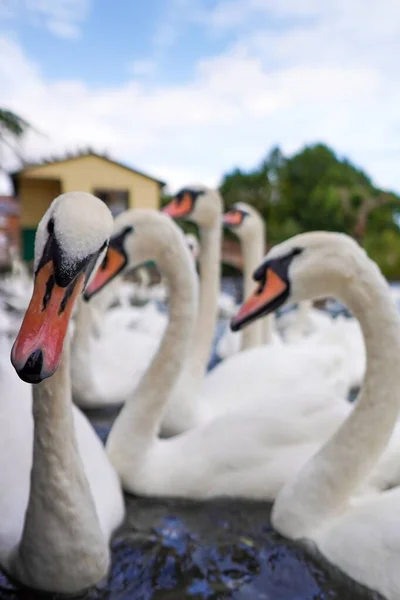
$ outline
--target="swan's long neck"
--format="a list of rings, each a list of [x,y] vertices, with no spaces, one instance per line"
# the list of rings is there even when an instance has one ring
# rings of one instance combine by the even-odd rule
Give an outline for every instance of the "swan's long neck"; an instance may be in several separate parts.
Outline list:
[[[75,321],[75,328],[71,343],[71,349],[74,354],[78,353],[86,356],[90,356],[91,340],[92,331],[93,327],[94,315],[92,306],[87,302],[80,299],[78,302],[78,306]]]
[[[253,234],[241,240],[241,246],[243,259],[244,279],[244,298],[248,298],[254,291],[255,285],[253,278],[253,274],[255,270],[261,262],[264,255],[264,227],[260,222],[260,227],[255,230]],[[242,334],[242,348],[243,350],[259,346],[263,343],[264,325],[263,320],[257,320],[255,323],[245,328]]]
[[[255,285],[253,278],[253,273],[262,261],[265,253],[265,230],[264,223],[260,220],[258,228],[254,228],[253,235],[247,237],[241,241],[241,245],[244,264],[244,298],[248,298],[254,291]],[[243,329],[242,337],[242,349],[253,348],[272,341],[273,335],[276,331],[274,315],[270,315]]]
[[[122,277],[117,277],[89,302],[84,301],[82,298],[78,301],[78,306],[75,321],[76,325],[71,347],[74,354],[78,353],[86,358],[90,357],[91,344],[91,340],[93,333],[100,333],[102,326],[102,321],[108,308],[118,295],[122,281]]]
[[[195,344],[190,363],[190,367],[193,373],[202,379],[205,373],[210,355],[211,355],[217,320],[217,305],[220,283],[221,226],[220,221],[221,215],[219,214],[213,227],[200,227],[200,254],[199,258],[200,278],[199,310],[196,323],[195,338]]]
[[[27,585],[37,588],[70,592],[84,589],[98,582],[107,572],[110,558],[108,546],[103,537],[92,496],[77,446],[73,422],[69,367],[69,345],[66,341],[61,365],[53,376],[33,386],[33,403],[34,437],[30,495],[26,513],[22,538],[14,559],[12,571]]]
[[[274,506],[273,521],[280,531],[296,537],[308,534],[330,517],[338,513],[345,506],[351,495],[369,473],[385,448],[391,435],[399,413],[400,367],[400,330],[398,313],[389,293],[387,284],[375,264],[365,258],[357,262],[354,273],[334,289],[328,290],[328,295],[339,297],[350,309],[360,323],[364,336],[367,359],[367,368],[364,383],[355,407],[350,416],[334,435],[309,462],[292,483],[288,484],[279,495]]]
[[[146,372],[134,394],[125,404],[114,424],[107,440],[107,450],[112,462],[120,469],[122,461],[131,467],[136,459],[140,464],[140,457],[154,440],[160,428],[165,404],[182,369],[182,362],[190,351],[193,340],[193,330],[197,307],[197,281],[194,264],[186,247],[179,249],[174,241],[161,249],[156,263],[166,279],[169,290],[169,318],[168,325],[159,348],[149,368]],[[133,443],[128,445],[127,441],[132,439]]]

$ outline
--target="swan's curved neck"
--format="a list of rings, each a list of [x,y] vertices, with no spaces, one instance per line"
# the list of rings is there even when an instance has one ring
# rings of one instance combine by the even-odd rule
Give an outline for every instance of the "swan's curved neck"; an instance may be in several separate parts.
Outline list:
[[[340,511],[351,495],[369,473],[386,446],[391,435],[399,413],[400,368],[400,332],[399,317],[386,282],[374,263],[366,258],[356,262],[351,277],[344,278],[333,288],[326,290],[328,295],[339,297],[350,309],[360,323],[364,337],[367,359],[367,367],[365,379],[355,407],[349,417],[333,436],[302,470],[293,482],[285,486],[275,502],[273,520],[282,532],[289,532],[292,537],[306,535],[326,519]]]
[[[91,343],[91,338],[93,333],[100,333],[102,326],[102,320],[108,308],[117,296],[122,282],[122,277],[118,276],[89,302],[85,301],[81,298],[78,300],[78,304],[75,321],[76,326],[72,340],[71,347],[73,354],[78,354],[84,356],[84,362],[90,357]]]
[[[24,523],[23,534],[12,565],[13,572],[26,584],[39,589],[72,591],[81,590],[97,582],[106,573],[109,562],[109,550],[102,534],[94,503],[78,450],[74,429],[70,383],[69,344],[67,340],[60,366],[53,376],[33,386],[33,403],[34,437],[30,495]]]
[[[90,357],[91,335],[93,326],[94,316],[93,307],[87,302],[79,298],[75,321],[75,328],[71,343],[71,350],[74,354],[83,352]]]
[[[215,218],[215,223],[213,227],[200,227],[200,252],[199,259],[200,281],[199,307],[194,340],[195,340],[194,349],[190,361],[190,368],[201,380],[204,376],[211,353],[215,332],[217,320],[217,305],[220,282],[221,227],[220,218],[220,214]]]
[[[132,467],[133,461],[138,458],[158,434],[163,416],[163,409],[182,369],[182,362],[191,350],[194,322],[197,309],[197,283],[194,265],[186,247],[179,248],[175,240],[166,247],[160,248],[159,254],[156,258],[157,264],[166,279],[169,290],[169,321],[160,346],[150,366],[144,375],[133,395],[125,404],[114,424],[107,440],[107,450],[114,463],[118,465],[123,460]],[[129,439],[135,440],[133,444],[126,444]]]
[[[262,261],[265,253],[265,230],[264,223],[260,220],[257,229],[254,228],[253,235],[241,240],[241,246],[244,264],[244,298],[248,298],[254,291],[255,285],[253,278],[253,273]],[[276,331],[274,315],[270,315],[257,321],[243,330],[242,337],[242,350],[255,347],[271,342]]]
[[[260,222],[260,227],[255,230],[253,235],[241,240],[241,249],[243,257],[243,263],[244,294],[244,298],[248,298],[254,291],[255,285],[253,278],[253,274],[255,270],[261,262],[264,255],[264,227]],[[245,328],[242,333],[242,343],[241,347],[243,350],[259,346],[264,342],[264,319],[255,321],[252,325]],[[267,317],[268,323],[272,317]]]

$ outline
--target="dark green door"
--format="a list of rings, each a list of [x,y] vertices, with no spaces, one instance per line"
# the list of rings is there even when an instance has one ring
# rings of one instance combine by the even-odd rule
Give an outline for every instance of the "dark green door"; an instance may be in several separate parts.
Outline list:
[[[22,231],[23,258],[25,261],[29,261],[33,260],[34,256],[34,247],[36,228],[23,228]]]

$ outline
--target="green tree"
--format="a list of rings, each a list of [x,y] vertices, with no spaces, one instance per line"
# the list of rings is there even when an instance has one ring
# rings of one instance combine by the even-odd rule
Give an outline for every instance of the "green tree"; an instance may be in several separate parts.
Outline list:
[[[351,235],[366,248],[388,276],[400,278],[400,198],[395,194],[386,192],[375,187],[366,173],[347,160],[338,157],[332,149],[323,144],[316,144],[305,148],[289,157],[284,157],[278,148],[273,148],[262,163],[252,170],[245,172],[238,168],[225,175],[220,188],[227,209],[233,202],[244,201],[256,207],[267,221],[268,237],[269,244],[274,244],[298,233],[314,230],[342,231]]]

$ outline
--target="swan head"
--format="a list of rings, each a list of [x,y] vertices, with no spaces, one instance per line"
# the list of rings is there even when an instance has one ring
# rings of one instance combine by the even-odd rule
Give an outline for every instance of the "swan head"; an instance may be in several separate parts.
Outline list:
[[[236,332],[257,319],[273,312],[286,303],[296,303],[306,300],[322,298],[340,293],[354,277],[358,262],[365,261],[366,253],[352,238],[344,234],[329,232],[310,232],[295,236],[273,247],[253,274],[253,278],[258,285],[254,293],[247,299],[231,322],[231,329]]]
[[[242,240],[247,240],[259,232],[264,233],[264,222],[259,212],[254,208],[246,203],[238,202],[233,205],[223,216],[223,225],[238,236]]]
[[[206,187],[198,184],[184,186],[163,209],[163,212],[175,219],[183,219],[191,221],[201,227],[211,228],[214,227],[221,217],[222,211],[222,199],[218,191]]]
[[[20,378],[29,383],[38,383],[55,372],[60,362],[65,337],[75,301],[83,291],[94,272],[103,259],[113,227],[113,221],[111,213],[103,202],[90,194],[82,192],[74,192],[61,195],[54,200],[38,225],[35,241],[34,272],[34,288],[30,302],[11,352],[11,361]]]
[[[188,261],[192,262],[189,249],[185,241],[183,232],[171,220],[168,216],[158,211],[141,209],[132,209],[122,213],[115,218],[113,233],[111,237],[108,249],[103,261],[92,280],[87,287],[84,296],[85,300],[90,300],[93,296],[116,277],[128,269],[135,269],[150,261],[158,262],[158,254],[168,252],[187,252]]]

